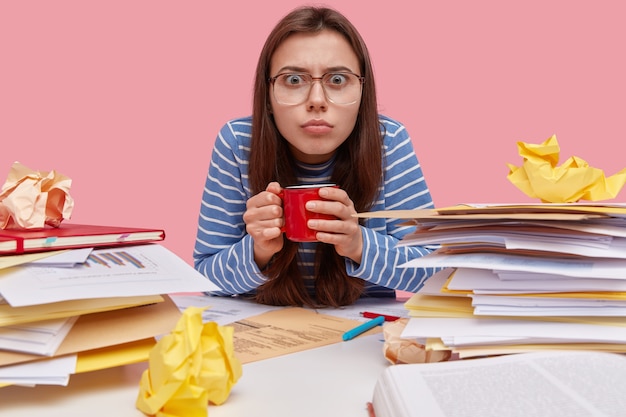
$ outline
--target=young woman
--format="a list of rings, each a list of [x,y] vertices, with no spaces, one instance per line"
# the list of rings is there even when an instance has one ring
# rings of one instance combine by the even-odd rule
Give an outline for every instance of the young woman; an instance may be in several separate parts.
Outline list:
[[[267,38],[257,65],[252,116],[230,121],[221,129],[215,143],[203,194],[194,253],[195,268],[223,289],[217,295],[249,295],[261,303],[275,305],[338,306],[350,304],[362,296],[395,296],[395,290],[417,291],[433,270],[397,267],[405,262],[428,253],[427,249],[419,247],[395,247],[398,240],[411,230],[398,220],[372,219],[361,221],[352,215],[359,212],[398,209],[431,208],[433,203],[409,136],[403,124],[378,113],[373,72],[366,45],[353,25],[340,13],[329,8],[303,7],[294,10],[280,21]],[[328,182],[338,184],[339,188],[323,188],[318,192],[322,199],[310,202],[307,210],[336,216],[337,220],[310,220],[309,227],[317,231],[317,242],[299,243],[289,241],[281,232],[284,221],[279,193],[286,185]]]

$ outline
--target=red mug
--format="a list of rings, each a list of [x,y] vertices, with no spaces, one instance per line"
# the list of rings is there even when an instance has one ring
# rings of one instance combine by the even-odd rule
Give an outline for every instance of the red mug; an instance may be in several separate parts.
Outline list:
[[[285,223],[282,229],[288,239],[295,242],[312,242],[317,241],[316,236],[317,231],[310,229],[307,225],[309,219],[316,219],[333,220],[337,218],[332,215],[311,212],[305,208],[306,203],[311,200],[326,200],[319,196],[319,189],[326,187],[332,187],[337,188],[338,186],[334,184],[303,184],[305,185],[286,186],[278,195],[283,201],[283,207]]]

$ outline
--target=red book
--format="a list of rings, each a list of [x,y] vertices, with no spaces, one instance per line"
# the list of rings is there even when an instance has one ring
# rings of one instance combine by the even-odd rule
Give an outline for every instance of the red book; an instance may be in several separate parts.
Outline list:
[[[165,240],[165,231],[160,229],[91,225],[63,223],[58,228],[46,227],[42,229],[0,229],[0,255],[12,255],[35,252],[93,247],[119,246],[153,242]]]

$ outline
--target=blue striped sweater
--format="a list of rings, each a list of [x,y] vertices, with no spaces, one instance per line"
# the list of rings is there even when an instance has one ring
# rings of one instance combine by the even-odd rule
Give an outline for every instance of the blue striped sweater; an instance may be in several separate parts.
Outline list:
[[[252,238],[247,234],[243,216],[250,195],[248,166],[251,136],[251,117],[232,120],[225,124],[216,139],[202,197],[197,234],[193,256],[195,268],[222,289],[214,295],[229,295],[250,293],[267,280],[254,261]],[[365,280],[365,296],[393,296],[396,290],[414,292],[420,288],[427,277],[433,273],[433,269],[401,268],[396,267],[409,260],[430,253],[425,247],[396,247],[396,242],[413,229],[396,219],[367,219],[361,228],[363,239],[363,255],[360,265],[346,258],[346,270],[349,275]],[[408,133],[402,124],[381,114],[380,120],[384,128],[384,181],[371,211],[399,209],[432,208],[433,203]],[[299,164],[298,176],[301,183],[326,182],[330,180],[334,160],[320,165]],[[316,242],[299,244],[300,265],[307,288],[313,292],[313,266]]]

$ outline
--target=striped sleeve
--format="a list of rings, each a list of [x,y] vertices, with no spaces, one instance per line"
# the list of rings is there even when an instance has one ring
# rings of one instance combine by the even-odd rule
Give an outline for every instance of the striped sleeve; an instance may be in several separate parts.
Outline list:
[[[381,287],[412,292],[417,291],[434,271],[432,268],[399,268],[398,266],[410,260],[430,253],[428,249],[415,246],[397,247],[397,242],[414,228],[402,225],[403,219],[367,219],[362,229],[363,243],[362,262],[358,264],[346,259],[346,266],[349,275],[361,278],[367,281],[368,292],[374,295]],[[372,211],[429,208],[434,207],[420,164],[415,154],[411,138],[403,125],[385,116],[380,116],[385,130],[384,143],[384,177],[378,200],[374,204]]]
[[[239,294],[246,293],[262,284],[266,279],[254,261],[252,239],[246,232],[243,216],[250,193],[248,185],[248,168],[251,121],[249,118],[233,120],[226,124],[220,131],[214,145],[208,173],[202,195],[196,240],[193,255],[195,268],[223,290],[215,295]]]

